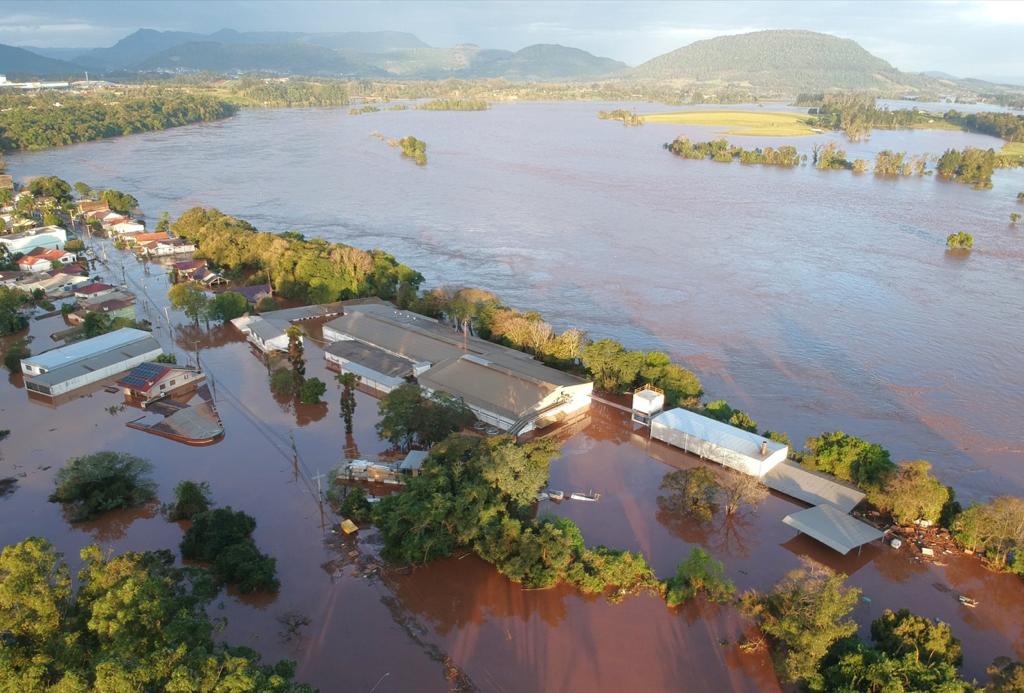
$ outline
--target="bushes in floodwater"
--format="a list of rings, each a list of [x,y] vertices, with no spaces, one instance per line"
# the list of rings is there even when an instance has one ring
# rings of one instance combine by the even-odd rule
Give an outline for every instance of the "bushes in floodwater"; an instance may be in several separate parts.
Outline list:
[[[164,506],[164,511],[170,521],[190,520],[200,513],[205,512],[212,506],[209,484],[205,482],[197,482],[186,480],[179,483],[174,489],[175,501]]]
[[[155,496],[156,485],[147,476],[153,467],[147,461],[129,454],[108,451],[104,451],[71,459],[56,475],[56,487],[48,500],[63,503],[72,522],[88,520],[110,510],[135,507],[152,500]]]
[[[417,165],[425,165],[427,161],[426,153],[427,145],[424,141],[420,140],[413,136],[407,136],[400,139],[398,142],[404,156],[414,159]]]
[[[257,591],[276,591],[280,585],[276,575],[276,560],[261,553],[250,537],[256,526],[255,519],[243,512],[227,507],[200,512],[193,517],[193,524],[186,532],[181,544],[182,558],[210,563],[214,575],[224,582],[237,585],[241,592],[246,593]]]
[[[669,606],[677,606],[699,595],[703,595],[708,601],[722,603],[732,600],[736,589],[734,583],[726,577],[723,563],[714,559],[700,547],[694,547],[685,561],[679,564],[675,575],[666,580],[665,600]]]
[[[947,249],[954,250],[971,250],[973,247],[973,237],[969,232],[961,231],[948,235],[946,242]]]
[[[796,148],[788,145],[776,149],[771,147],[748,150],[736,145],[731,145],[725,138],[706,142],[691,142],[686,136],[680,136],[671,143],[665,145],[666,149],[679,156],[689,159],[709,159],[721,162],[730,162],[737,159],[742,163],[793,167],[800,163],[800,156]]]

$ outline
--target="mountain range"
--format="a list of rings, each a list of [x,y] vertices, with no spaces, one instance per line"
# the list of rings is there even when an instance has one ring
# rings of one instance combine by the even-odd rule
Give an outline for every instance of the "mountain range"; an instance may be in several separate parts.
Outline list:
[[[288,32],[241,32],[225,29],[209,34],[140,29],[107,48],[79,49],[0,46],[0,71],[12,78],[27,76],[49,77],[79,75],[88,69],[90,76],[125,73],[172,73],[204,71],[225,74],[256,73],[328,76],[385,79],[503,78],[521,81],[623,80],[668,82],[714,88],[734,85],[760,93],[788,93],[833,90],[875,90],[889,93],[924,90],[941,93],[979,93],[983,91],[1019,90],[976,80],[963,80],[941,73],[906,73],[873,55],[852,40],[810,31],[773,30],[718,37],[693,43],[634,67],[572,47],[542,43],[514,51],[482,48],[472,44],[433,48],[411,33],[391,31],[312,33]]]

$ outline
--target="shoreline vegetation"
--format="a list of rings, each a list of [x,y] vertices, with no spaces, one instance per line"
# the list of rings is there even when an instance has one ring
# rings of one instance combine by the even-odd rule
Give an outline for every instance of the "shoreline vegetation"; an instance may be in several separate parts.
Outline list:
[[[598,111],[597,118],[605,120],[617,120],[622,122],[624,126],[641,126],[645,123],[643,117],[638,114],[634,111],[630,111],[623,109],[617,109],[610,111]]]

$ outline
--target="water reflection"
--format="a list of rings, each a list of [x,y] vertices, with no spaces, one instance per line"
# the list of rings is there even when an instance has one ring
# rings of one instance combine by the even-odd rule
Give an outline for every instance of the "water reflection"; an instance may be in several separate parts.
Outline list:
[[[160,506],[159,502],[153,501],[143,506],[135,508],[113,510],[105,513],[99,517],[85,522],[71,522],[67,509],[62,509],[63,517],[74,529],[91,535],[94,541],[106,544],[123,539],[131,525],[136,521],[152,519],[157,516]]]

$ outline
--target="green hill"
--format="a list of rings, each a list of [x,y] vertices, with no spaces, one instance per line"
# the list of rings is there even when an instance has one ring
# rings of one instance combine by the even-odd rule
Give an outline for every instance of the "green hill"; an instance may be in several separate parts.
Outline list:
[[[717,83],[733,83],[758,88],[792,93],[836,89],[894,89],[926,86],[930,80],[922,76],[902,73],[887,62],[871,54],[854,41],[816,32],[793,30],[770,30],[699,41],[653,59],[629,71],[634,78]]]
[[[134,66],[138,71],[177,70],[221,72],[267,72],[283,74],[326,75],[340,76],[345,75],[369,76],[384,75],[380,71],[351,60],[340,52],[320,46],[301,43],[267,44],[228,44],[213,42],[193,42],[180,45],[163,51]]]
[[[81,78],[82,70],[79,66],[66,61],[45,57],[24,49],[8,45],[0,44],[0,74],[4,75],[11,81],[25,77],[72,77]]]

